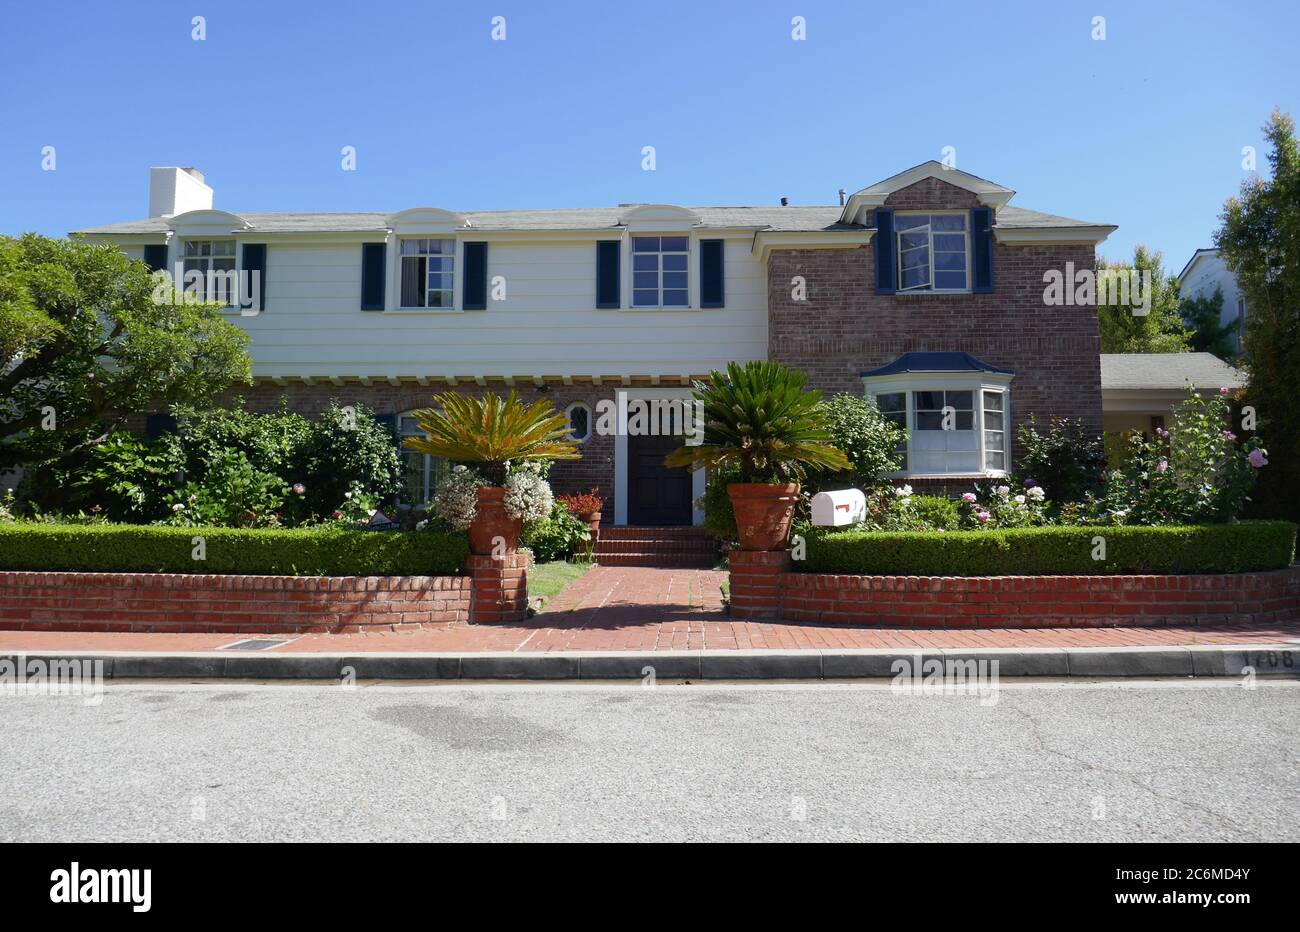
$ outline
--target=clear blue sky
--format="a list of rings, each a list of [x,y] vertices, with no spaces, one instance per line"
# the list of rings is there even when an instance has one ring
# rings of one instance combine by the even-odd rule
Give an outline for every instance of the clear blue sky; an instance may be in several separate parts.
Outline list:
[[[395,210],[413,206],[482,209],[596,206],[628,202],[705,204],[834,203],[837,188],[857,189],[956,146],[958,167],[1018,190],[1015,205],[1121,226],[1101,252],[1127,256],[1138,241],[1162,250],[1175,272],[1211,236],[1222,202],[1242,181],[1241,148],[1253,144],[1266,170],[1260,128],[1275,104],[1300,117],[1300,5],[1291,0],[1254,3],[1149,2],[833,3],[808,0],[725,2],[333,2],[125,0],[79,4],[48,0],[5,7],[0,65],[0,233],[51,233],[146,216],[149,165],[196,165],[216,190],[216,206],[232,210]],[[356,146],[358,171],[341,171],[339,150]],[[506,16],[507,41],[491,41],[490,18]],[[640,170],[644,145],[657,148],[657,172]],[[806,17],[807,41],[791,41],[791,17]],[[193,15],[206,15],[207,40],[191,40]],[[41,171],[43,146],[56,147],[57,171]],[[1096,15],[1106,16],[1106,41],[1090,38]]]

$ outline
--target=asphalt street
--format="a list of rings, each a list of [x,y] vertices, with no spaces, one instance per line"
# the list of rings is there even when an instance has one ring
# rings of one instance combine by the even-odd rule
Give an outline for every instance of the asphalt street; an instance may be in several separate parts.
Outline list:
[[[106,686],[100,705],[75,696],[0,695],[0,840],[199,840],[1062,840],[1117,841],[1300,840],[1300,682],[1259,680],[1253,689],[1236,682],[1017,683],[989,696],[896,694],[883,684],[617,684],[339,685],[129,682]]]

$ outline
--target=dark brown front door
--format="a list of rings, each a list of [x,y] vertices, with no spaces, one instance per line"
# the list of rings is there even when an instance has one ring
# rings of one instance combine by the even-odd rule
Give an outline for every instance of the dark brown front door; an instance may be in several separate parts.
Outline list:
[[[691,475],[685,468],[671,468],[664,465],[664,456],[682,445],[682,438],[678,436],[628,436],[629,473],[628,522],[633,525],[688,525],[692,524]]]

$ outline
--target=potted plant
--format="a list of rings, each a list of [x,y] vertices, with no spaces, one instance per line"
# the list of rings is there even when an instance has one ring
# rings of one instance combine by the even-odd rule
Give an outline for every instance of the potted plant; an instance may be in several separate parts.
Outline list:
[[[434,398],[438,408],[425,408],[412,413],[426,437],[407,437],[403,443],[410,449],[456,463],[472,464],[484,483],[476,487],[474,515],[468,528],[472,554],[514,553],[525,515],[508,501],[506,485],[511,463],[580,458],[577,442],[571,440],[569,420],[544,399],[525,406],[514,390],[504,399],[491,391],[481,398],[466,397],[450,391]]]
[[[819,408],[820,392],[805,390],[806,376],[772,362],[750,362],[743,365],[729,362],[726,373],[712,372],[707,383],[696,382],[694,396],[702,409],[704,421],[701,443],[682,447],[667,456],[666,465],[735,471],[738,481],[726,486],[735,515],[742,550],[780,550],[787,545],[794,511],[807,467],[836,471],[850,468],[846,455],[831,445],[824,412]]]
[[[591,534],[591,540],[593,544],[597,539],[602,515],[603,499],[598,495],[599,489],[594,487],[587,493],[581,493],[573,495],[560,495],[559,499],[569,512],[587,524]]]

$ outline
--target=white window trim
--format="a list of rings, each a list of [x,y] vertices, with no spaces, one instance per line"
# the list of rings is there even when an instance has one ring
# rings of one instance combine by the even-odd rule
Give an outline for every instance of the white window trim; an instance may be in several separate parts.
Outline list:
[[[462,313],[463,250],[461,237],[452,232],[432,232],[398,234],[391,237],[388,264],[389,289],[384,312],[406,316],[423,314],[441,315]],[[408,239],[449,240],[453,242],[453,273],[452,306],[447,308],[407,306],[401,304],[402,264],[401,242]]]
[[[413,410],[400,413],[396,416],[396,426],[399,448],[399,458],[407,452],[422,456],[424,464],[422,484],[425,490],[425,501],[417,502],[405,501],[405,466],[403,462],[402,477],[402,486],[397,499],[398,507],[404,509],[423,508],[431,498],[434,491],[434,484],[432,480],[431,459],[435,458],[430,454],[421,454],[416,451],[407,451],[402,442],[405,437],[418,435],[403,433],[403,420],[413,418],[416,412]]]
[[[895,227],[899,217],[940,216],[963,216],[966,228],[962,231],[965,241],[966,254],[965,265],[966,286],[962,288],[937,288],[933,286],[935,278],[933,239],[934,231],[930,232],[929,255],[930,279],[931,285],[927,288],[904,288],[902,284],[902,250],[900,246],[901,233],[895,228],[894,235],[894,255],[896,283],[895,295],[972,294],[973,260],[971,219],[969,210],[947,209],[945,210],[917,210],[895,211],[894,216]],[[955,233],[955,231],[940,231],[944,233]]]
[[[681,312],[697,310],[699,306],[697,275],[692,272],[697,255],[697,232],[693,230],[666,229],[638,229],[629,231],[626,237],[623,266],[623,310],[638,312]],[[633,240],[637,237],[687,237],[686,265],[687,283],[687,304],[683,306],[666,306],[662,304],[662,260],[659,269],[660,280],[659,295],[660,303],[656,305],[634,305],[634,247]]]
[[[243,272],[242,261],[242,244],[237,238],[227,235],[196,234],[177,238],[177,257],[173,261],[180,265],[181,277],[174,285],[182,291],[185,285],[184,276],[184,264],[188,258],[207,259],[209,272],[213,256],[186,257],[186,248],[188,243],[210,242],[232,243],[233,250],[234,270],[237,282],[241,280]],[[231,300],[220,308],[220,313],[235,316],[241,316],[238,293],[230,295]],[[168,271],[175,272],[174,264]],[[206,293],[206,272],[205,274],[205,295]]]
[[[576,408],[581,408],[586,410],[588,417],[588,424],[586,436],[580,439],[574,438],[579,444],[585,444],[590,438],[594,430],[594,415],[592,406],[583,401],[577,401],[568,405],[564,410],[567,419],[572,420],[572,411]]]
[[[912,479],[933,478],[943,479],[964,478],[1004,478],[1012,474],[1011,449],[1014,439],[1012,416],[1011,382],[1014,376],[986,372],[968,373],[933,373],[918,372],[884,376],[863,377],[865,394],[874,401],[878,394],[904,393],[906,406],[908,469],[886,474],[886,478]],[[978,463],[986,462],[983,391],[1001,392],[1003,397],[1003,451],[1006,468],[999,470],[982,469],[974,471],[930,472],[920,471],[910,468],[915,461],[912,446],[912,435],[915,430],[915,405],[913,391],[971,391],[973,395],[973,430],[976,436]]]

